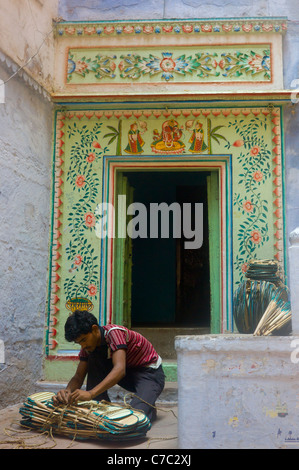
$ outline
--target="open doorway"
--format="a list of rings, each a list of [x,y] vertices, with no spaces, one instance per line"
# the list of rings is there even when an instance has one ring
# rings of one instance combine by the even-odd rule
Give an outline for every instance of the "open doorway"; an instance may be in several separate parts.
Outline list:
[[[150,327],[184,327],[209,328],[211,319],[210,290],[209,221],[207,196],[208,190],[207,182],[210,172],[206,171],[129,171],[123,173],[133,191],[133,201],[141,203],[147,208],[148,217],[150,217],[150,204],[163,202],[169,205],[175,202],[181,205],[188,202],[191,206],[191,214],[195,214],[193,208],[196,203],[203,203],[203,242],[201,247],[196,249],[185,249],[185,240],[183,236],[179,239],[173,237],[171,231],[172,224],[171,213],[169,222],[170,234],[169,238],[162,238],[160,232],[158,238],[151,238],[148,233],[147,238],[136,238],[132,240],[131,289],[130,295],[131,323],[131,328]],[[148,218],[148,231],[150,222]]]

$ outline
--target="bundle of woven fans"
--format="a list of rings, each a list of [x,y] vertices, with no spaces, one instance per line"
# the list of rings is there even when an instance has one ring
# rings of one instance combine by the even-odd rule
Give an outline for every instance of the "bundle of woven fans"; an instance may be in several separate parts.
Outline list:
[[[29,396],[19,410],[22,416],[21,425],[38,430],[42,432],[50,430],[53,434],[57,434],[75,439],[94,439],[123,440],[144,437],[151,427],[151,423],[144,413],[124,405],[113,404],[103,401],[99,402],[95,401],[90,401],[80,402],[75,405],[63,405],[55,406],[52,399],[55,393],[45,392],[41,392]]]
[[[234,318],[237,328],[240,333],[251,334],[255,336],[267,336],[271,334],[288,334],[291,329],[291,317],[292,317],[288,290],[282,281],[278,274],[278,267],[275,261],[271,260],[253,260],[249,264],[246,274],[247,280],[242,281],[234,294],[234,301],[233,312]]]

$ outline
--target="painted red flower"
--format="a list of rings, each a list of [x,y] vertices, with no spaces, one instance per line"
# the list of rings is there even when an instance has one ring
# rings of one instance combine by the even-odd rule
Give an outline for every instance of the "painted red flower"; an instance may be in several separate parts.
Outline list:
[[[82,188],[85,184],[85,176],[83,175],[78,175],[76,179],[76,182],[75,183],[77,187]]]
[[[247,271],[248,267],[248,263],[244,263],[241,267],[242,272],[245,273]]]
[[[259,231],[255,230],[251,232],[251,239],[255,244],[259,244],[261,240],[261,235]]]
[[[94,161],[96,157],[94,153],[89,153],[87,157],[86,158],[87,161],[91,163],[92,162]]]
[[[244,141],[242,140],[236,140],[233,144],[234,146],[239,147],[244,145]]]
[[[260,182],[263,178],[263,173],[260,171],[256,171],[253,175],[254,180],[258,182]]]
[[[99,142],[95,141],[92,143],[92,146],[95,148],[101,148],[101,144],[100,146]]]
[[[81,74],[85,72],[85,71],[88,67],[88,64],[86,62],[78,60],[76,63],[76,72],[81,73]]]
[[[251,212],[253,210],[253,206],[251,202],[252,201],[246,201],[243,203],[243,207],[247,212]]]
[[[78,254],[78,255],[75,256],[74,263],[76,266],[80,266],[81,265],[83,260],[82,256]]]
[[[97,287],[95,285],[91,284],[88,287],[88,295],[91,296],[95,296],[97,292]]]
[[[254,146],[250,151],[251,156],[257,156],[260,152],[260,148],[258,146]]]
[[[84,215],[84,218],[86,226],[90,228],[95,226],[96,220],[94,214],[91,212],[89,212]]]

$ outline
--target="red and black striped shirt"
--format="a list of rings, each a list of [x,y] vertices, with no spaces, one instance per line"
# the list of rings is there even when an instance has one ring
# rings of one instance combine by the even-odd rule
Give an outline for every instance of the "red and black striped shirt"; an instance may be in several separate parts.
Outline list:
[[[159,358],[158,354],[151,343],[146,338],[140,334],[123,326],[112,324],[114,325],[106,325],[101,327],[104,332],[105,340],[110,351],[113,352],[119,349],[127,349],[126,362],[127,367],[139,367],[148,366],[156,362]],[[79,360],[86,360],[88,357],[88,353],[82,348],[79,354]]]

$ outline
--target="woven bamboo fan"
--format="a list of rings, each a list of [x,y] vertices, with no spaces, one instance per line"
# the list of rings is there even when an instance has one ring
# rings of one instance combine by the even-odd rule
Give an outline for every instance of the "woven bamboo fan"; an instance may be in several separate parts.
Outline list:
[[[124,406],[113,404],[103,401],[99,402],[95,401],[90,401],[80,402],[76,405],[64,405],[54,406],[52,399],[55,393],[45,392],[30,395],[19,409],[21,416],[21,425],[38,430],[42,432],[51,430],[53,433],[69,437],[73,439],[90,439],[121,440],[134,439],[144,437],[151,427],[151,423],[147,417],[143,412]]]
[[[248,334],[252,334],[256,331],[257,326],[267,309],[271,301],[276,298],[286,302],[288,295],[285,287],[280,288],[269,282],[265,281],[251,281],[247,280],[240,284],[234,295],[233,315],[237,329],[241,333]]]

